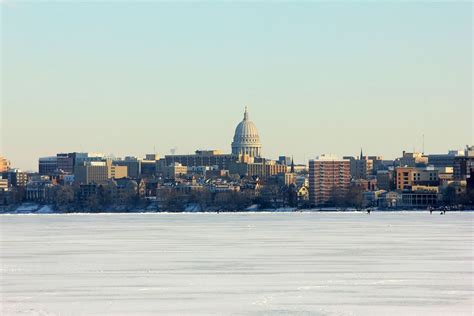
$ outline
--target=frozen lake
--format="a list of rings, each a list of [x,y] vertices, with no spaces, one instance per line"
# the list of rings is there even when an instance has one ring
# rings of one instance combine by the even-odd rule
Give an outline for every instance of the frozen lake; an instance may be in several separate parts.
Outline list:
[[[415,212],[396,213],[288,213],[181,214],[16,215],[0,215],[0,314],[5,315],[191,315],[450,315],[473,315],[473,227],[474,213],[448,213],[444,215]]]

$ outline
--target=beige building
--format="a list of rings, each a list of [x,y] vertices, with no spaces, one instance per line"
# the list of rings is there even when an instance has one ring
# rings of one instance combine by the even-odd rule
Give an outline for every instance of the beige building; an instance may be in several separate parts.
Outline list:
[[[428,157],[423,155],[423,154],[418,152],[410,153],[403,151],[402,155],[403,156],[398,159],[398,165],[401,167],[415,167],[418,165],[424,165],[428,164]]]
[[[113,165],[111,160],[106,161],[91,161],[85,162],[81,165],[77,165],[74,172],[75,178],[75,182],[81,184],[88,184],[92,183],[99,184],[104,184],[110,179],[118,179],[127,177],[127,166],[117,166]]]
[[[444,167],[442,168],[437,168],[438,172],[438,176],[439,178],[440,184],[445,184],[453,180],[454,178],[454,176],[453,167]]]
[[[357,175],[356,179],[368,179],[372,176],[373,172],[373,161],[367,158],[367,157],[363,157],[357,161]]]
[[[74,172],[75,178],[75,182],[81,184],[88,184],[92,183],[99,184],[105,184],[108,179],[108,170],[106,162],[92,161],[90,162],[85,162],[81,165],[76,165]]]
[[[411,189],[414,183],[413,182],[413,174],[416,168],[412,167],[399,167],[397,168],[396,169],[396,189],[398,190],[402,190]]]
[[[111,160],[107,160],[106,164],[107,166],[107,175],[109,179],[116,179],[127,178],[128,176],[128,166],[124,165],[124,166],[117,165],[113,165]]]
[[[428,186],[437,187],[439,184],[439,171],[431,167],[422,168],[406,167],[397,167],[396,170],[396,190],[412,190],[416,186]]]
[[[288,186],[292,184],[296,184],[296,177],[295,173],[287,172],[286,173],[282,173],[278,174],[278,180],[281,185],[285,185]]]
[[[207,166],[217,166],[219,170],[228,170],[230,163],[234,162],[238,159],[238,155],[228,154],[224,154],[217,150],[197,150],[195,154],[183,155],[167,155],[163,158],[157,162],[157,170],[159,171],[163,168],[170,165],[175,163],[179,163],[183,165],[188,167]]]
[[[187,174],[188,168],[187,166],[183,166],[182,164],[178,163],[174,163],[169,165],[162,168],[163,177],[171,179],[175,179]]]
[[[275,161],[264,159],[259,159],[259,161],[251,163],[237,162],[230,164],[229,171],[230,174],[237,174],[241,176],[257,176],[263,178],[269,177],[280,174],[287,173],[288,169],[286,165],[279,164]]]
[[[8,171],[8,170],[10,167],[10,162],[5,158],[1,156],[0,157],[0,172],[4,172]]]
[[[146,153],[145,158],[144,160],[151,161],[156,161],[160,159],[159,155],[155,154],[147,154]]]
[[[4,190],[4,191],[8,190],[9,185],[8,180],[9,179],[4,179],[0,178],[0,190]]]
[[[439,171],[431,167],[426,167],[428,168],[416,168],[414,171],[413,176],[413,180],[415,185],[436,186],[439,184]]]

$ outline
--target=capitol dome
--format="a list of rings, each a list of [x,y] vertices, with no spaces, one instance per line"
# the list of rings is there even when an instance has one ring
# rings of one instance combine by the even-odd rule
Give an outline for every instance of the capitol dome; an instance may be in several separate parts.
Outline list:
[[[257,129],[255,125],[249,118],[248,112],[246,106],[243,119],[236,127],[232,144],[232,153],[236,155],[248,155],[251,157],[260,157],[261,153],[261,145],[259,135]]]

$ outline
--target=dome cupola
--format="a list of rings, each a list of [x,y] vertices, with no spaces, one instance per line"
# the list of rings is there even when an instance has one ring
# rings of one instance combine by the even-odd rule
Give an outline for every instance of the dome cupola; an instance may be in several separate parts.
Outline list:
[[[261,153],[261,145],[259,136],[258,131],[254,123],[250,121],[248,111],[246,106],[243,119],[236,127],[232,144],[232,153],[236,155],[248,155],[251,157],[260,157]]]

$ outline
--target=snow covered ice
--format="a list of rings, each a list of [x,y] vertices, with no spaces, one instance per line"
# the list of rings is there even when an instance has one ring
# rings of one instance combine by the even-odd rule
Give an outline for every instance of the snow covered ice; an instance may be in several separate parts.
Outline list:
[[[0,314],[9,315],[263,315],[473,315],[473,212],[442,214],[425,212],[371,213],[316,213],[134,214],[0,215],[1,242],[0,247]]]

